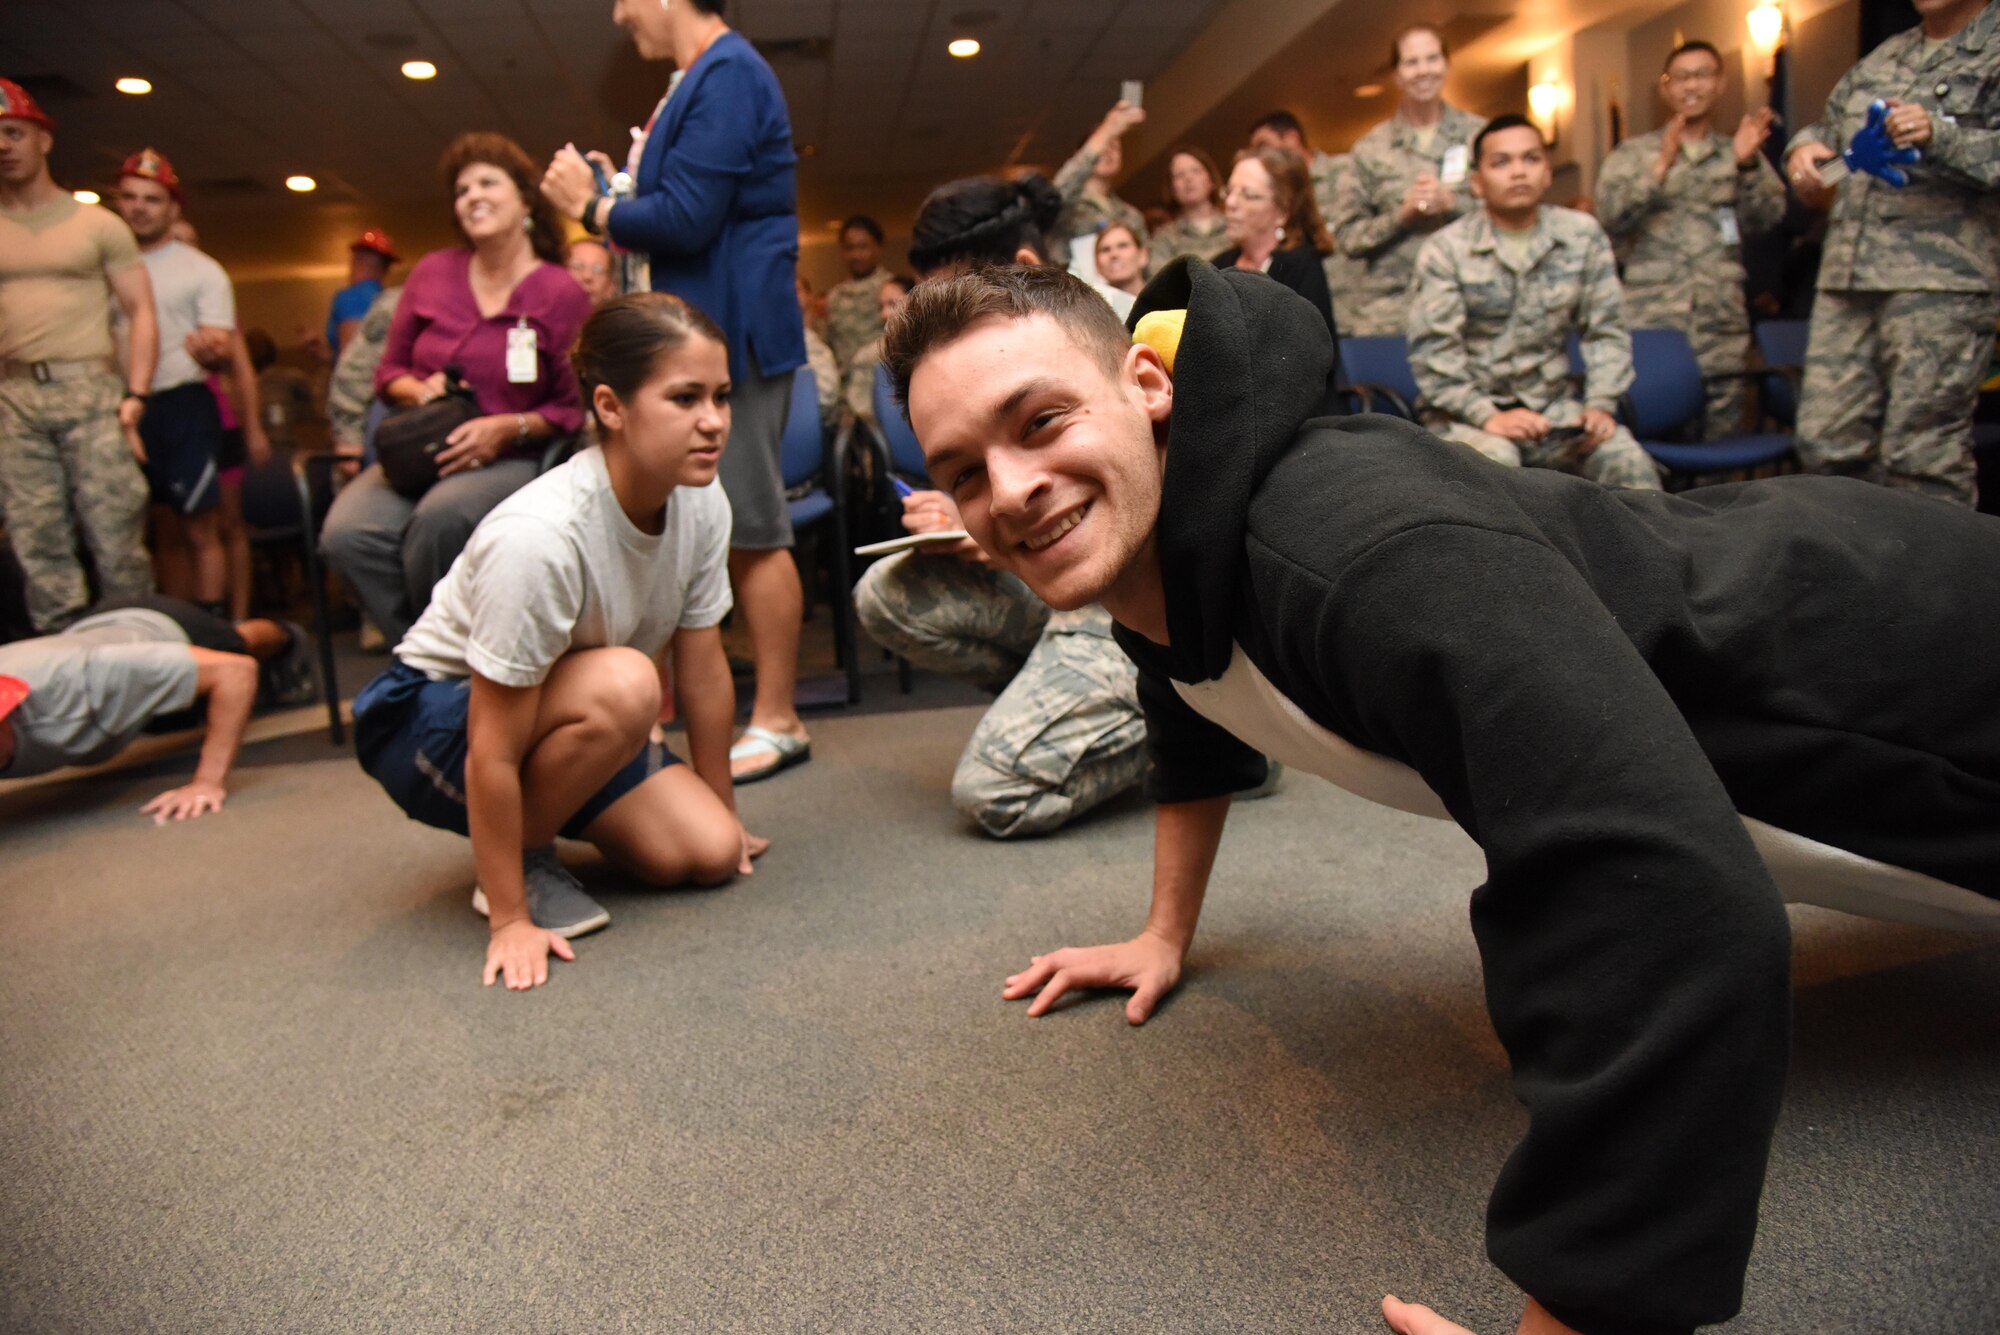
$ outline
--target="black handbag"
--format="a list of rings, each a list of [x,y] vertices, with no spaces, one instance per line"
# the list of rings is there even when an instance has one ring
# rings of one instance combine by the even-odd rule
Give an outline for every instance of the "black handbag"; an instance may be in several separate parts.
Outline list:
[[[443,394],[425,403],[400,408],[384,416],[374,434],[374,448],[386,480],[396,492],[408,499],[419,499],[439,478],[438,456],[452,431],[482,415],[475,395],[463,380],[461,368],[455,364],[446,368],[447,388]]]

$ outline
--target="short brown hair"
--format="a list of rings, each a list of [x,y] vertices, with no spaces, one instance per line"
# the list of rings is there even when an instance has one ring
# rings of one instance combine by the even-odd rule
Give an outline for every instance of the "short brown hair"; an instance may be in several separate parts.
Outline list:
[[[559,263],[562,257],[562,233],[556,212],[539,192],[540,171],[524,150],[512,138],[497,132],[467,132],[454,139],[444,152],[439,164],[449,200],[455,197],[457,178],[466,168],[476,164],[491,165],[506,173],[516,186],[530,216],[529,238],[535,255],[544,262]],[[453,209],[453,227],[466,239]]]
[[[918,282],[886,327],[882,354],[907,417],[910,380],[921,359],[964,336],[974,325],[990,318],[1017,320],[1046,315],[1062,326],[1079,349],[1089,354],[1110,377],[1118,376],[1131,343],[1124,326],[1103,298],[1080,279],[1065,270],[1044,266],[978,266],[950,276]]]
[[[1392,37],[1390,65],[1391,69],[1400,64],[1401,56],[1401,46],[1407,37],[1418,32],[1427,32],[1435,37],[1439,45],[1441,54],[1449,61],[1450,51],[1448,42],[1441,30],[1433,24],[1426,22],[1414,22],[1404,26]]]
[[[1286,147],[1268,146],[1245,148],[1237,153],[1233,163],[1239,164],[1246,160],[1257,160],[1272,180],[1278,206],[1285,216],[1285,235],[1278,248],[1288,250],[1308,245],[1319,255],[1331,253],[1333,246],[1319,211],[1308,168],[1302,156]]]

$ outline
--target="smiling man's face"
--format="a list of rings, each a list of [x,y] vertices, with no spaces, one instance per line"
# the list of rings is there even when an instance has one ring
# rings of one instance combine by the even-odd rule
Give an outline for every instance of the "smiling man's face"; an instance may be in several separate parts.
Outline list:
[[[1164,426],[1171,412],[1172,384],[1155,351],[1133,346],[1113,371],[1103,352],[1085,347],[1052,315],[987,317],[923,357],[910,377],[909,414],[935,483],[955,500],[969,533],[1001,569],[1014,574],[1051,607],[1064,611],[1103,601],[1118,616],[1118,603],[1158,584],[1151,541],[1161,502]]]

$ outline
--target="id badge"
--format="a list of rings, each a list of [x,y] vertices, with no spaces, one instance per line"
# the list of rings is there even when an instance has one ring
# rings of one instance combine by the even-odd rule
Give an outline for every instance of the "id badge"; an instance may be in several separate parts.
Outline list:
[[[1733,206],[1721,206],[1716,209],[1716,222],[1724,244],[1732,246],[1739,245],[1741,239],[1737,213]]]
[[[1460,144],[1450,146],[1442,156],[1440,178],[1442,184],[1455,188],[1464,182],[1468,174],[1469,158],[1468,146]]]
[[[506,364],[508,382],[512,384],[532,384],[538,380],[537,332],[523,320],[507,331]]]

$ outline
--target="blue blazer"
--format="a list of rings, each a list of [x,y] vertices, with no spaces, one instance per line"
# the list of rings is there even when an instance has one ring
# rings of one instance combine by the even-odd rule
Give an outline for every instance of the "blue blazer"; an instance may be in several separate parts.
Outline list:
[[[740,382],[752,373],[767,377],[792,371],[807,361],[795,277],[799,251],[794,150],[786,104],[774,73],[748,40],[731,29],[716,40],[687,73],[645,140],[632,197],[609,210],[608,232],[622,247],[649,253],[652,289],[675,294],[709,315],[728,335],[731,376]]]

